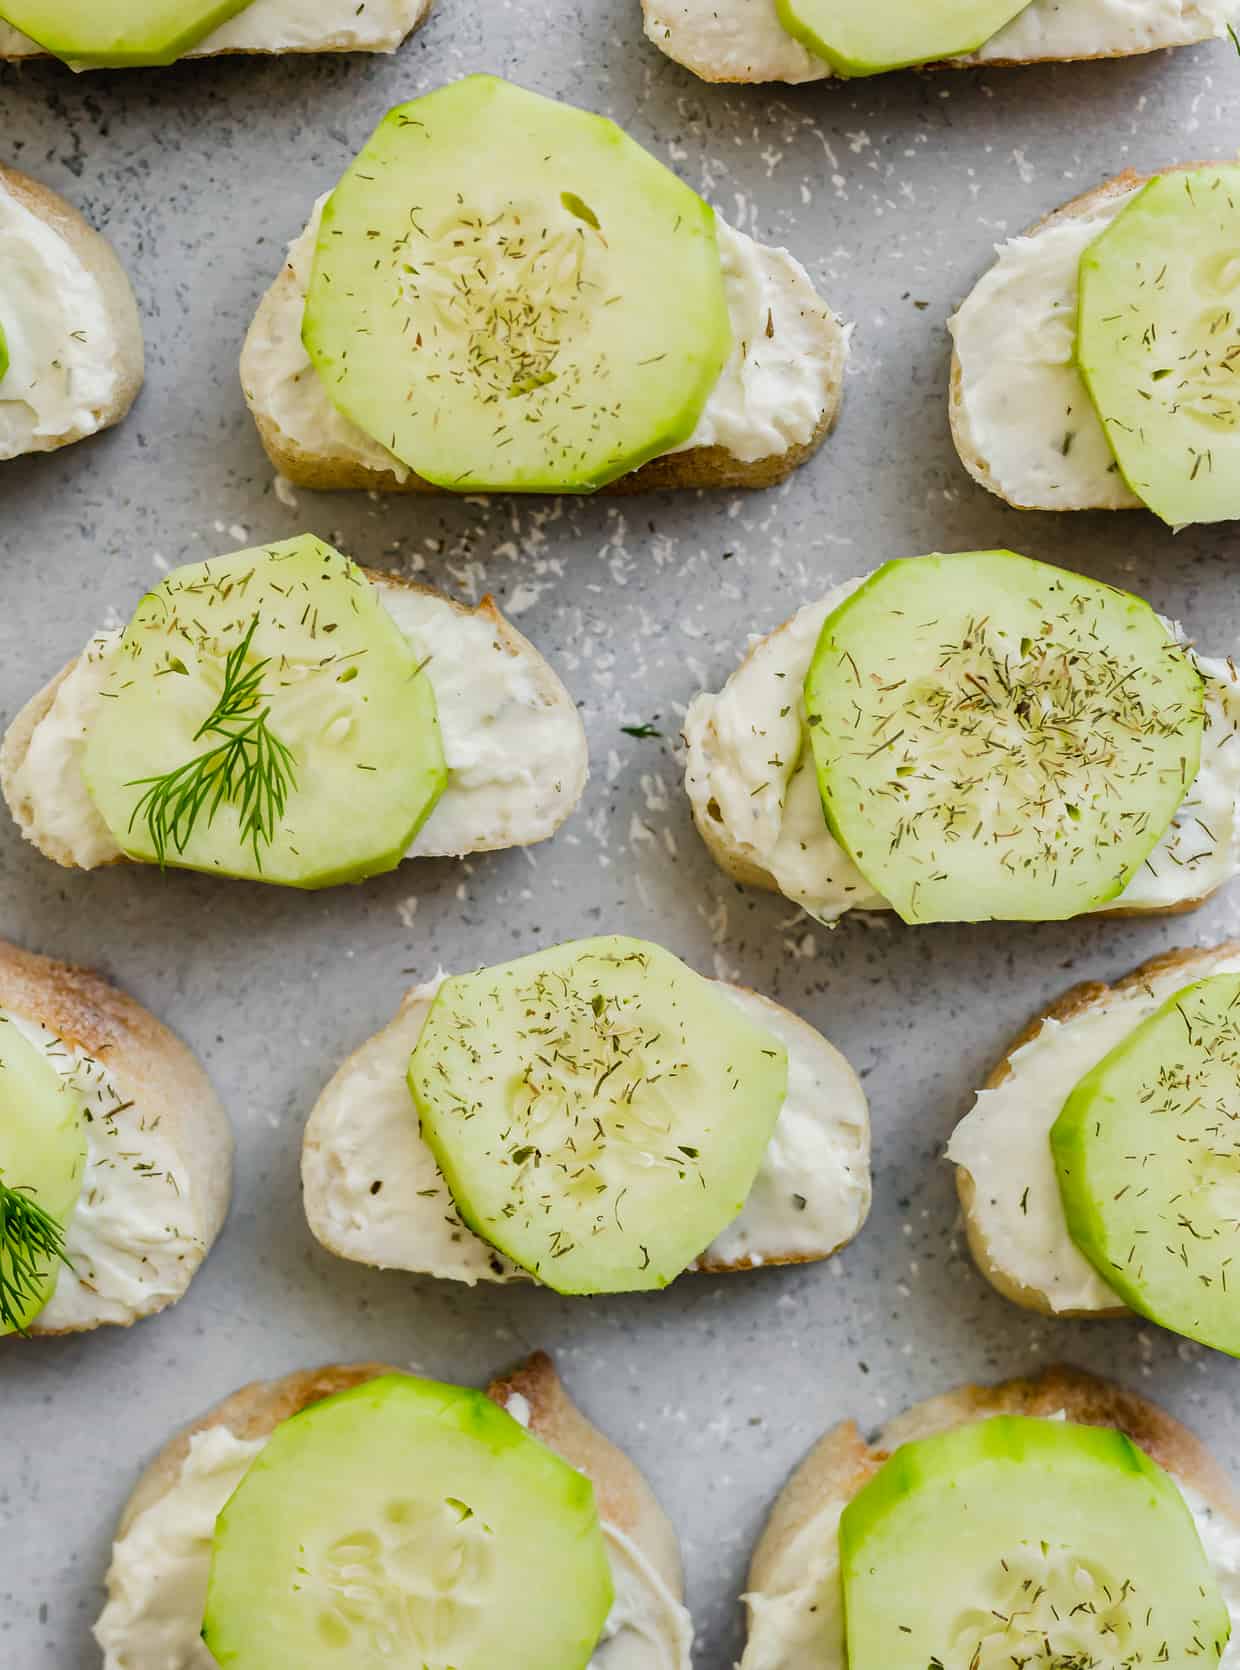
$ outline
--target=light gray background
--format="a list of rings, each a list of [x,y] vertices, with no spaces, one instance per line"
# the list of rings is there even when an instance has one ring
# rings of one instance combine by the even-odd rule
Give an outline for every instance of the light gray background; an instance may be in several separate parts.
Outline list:
[[[969,482],[951,450],[944,410],[947,314],[987,263],[991,243],[1120,168],[1235,153],[1240,63],[1229,44],[1117,63],[881,79],[848,87],[721,89],[699,84],[643,42],[637,0],[439,0],[431,24],[394,59],[232,61],[75,79],[59,65],[0,70],[0,156],[67,194],[113,237],[136,283],[147,330],[149,385],[121,430],[48,459],[0,466],[0,711],[5,719],[105,621],[123,616],[166,566],[311,529],[368,563],[417,573],[468,599],[490,587],[557,666],[582,704],[594,769],[584,806],[553,844],[463,864],[421,863],[356,889],[311,896],[133,868],[82,876],[53,868],[0,816],[0,933],[30,947],[101,966],[178,1028],[204,1056],[235,1122],[240,1150],[234,1211],[217,1249],[178,1308],[132,1331],[4,1347],[0,1376],[0,1659],[6,1670],[88,1670],[112,1523],[141,1466],[169,1432],[245,1380],[331,1359],[383,1356],[452,1379],[479,1380],[536,1345],[553,1349],[574,1396],[647,1470],[681,1531],[705,1670],[722,1670],[740,1648],[738,1596],[754,1535],[786,1472],[827,1424],[850,1414],[866,1424],[965,1378],[1015,1374],[1060,1357],[1110,1372],[1163,1400],[1231,1455],[1240,1433],[1234,1365],[1139,1324],[1050,1324],[1010,1307],[983,1284],[964,1254],[943,1143],[974,1088],[1026,1016],[1075,979],[1116,976],[1160,949],[1234,931],[1240,894],[1182,920],[940,930],[857,919],[828,934],[772,896],[741,892],[712,868],[691,827],[674,738],[687,699],[732,671],[748,633],[767,630],[831,583],[899,554],[1003,544],[1142,590],[1219,653],[1240,639],[1231,529],[1170,534],[1144,514],[1053,517],[1011,512]],[[616,501],[372,501],[363,495],[278,497],[236,383],[244,325],[317,194],[332,184],[388,105],[464,72],[486,68],[613,115],[752,234],[791,246],[857,331],[844,415],[834,438],[785,488],[757,497],[688,494]],[[340,1058],[387,1019],[410,980],[608,928],[657,937],[694,963],[766,989],[822,1027],[864,1075],[874,1115],[876,1208],[860,1241],[829,1265],[739,1277],[687,1278],[663,1296],[570,1303],[543,1291],[479,1291],[358,1269],[317,1249],[300,1213],[297,1164],[303,1118]],[[663,740],[631,740],[619,727],[654,720]]]

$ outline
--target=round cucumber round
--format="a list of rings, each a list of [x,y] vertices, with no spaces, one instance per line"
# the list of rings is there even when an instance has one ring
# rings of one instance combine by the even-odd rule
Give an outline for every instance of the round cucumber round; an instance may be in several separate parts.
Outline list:
[[[592,491],[689,439],[731,350],[731,333],[713,212],[699,197],[611,122],[479,74],[396,108],[386,117],[326,204],[304,315],[303,340],[327,393],[339,409],[424,479],[452,490]]]
[[[1078,1083],[1051,1130],[1051,1142],[1068,1229],[1077,1246],[1132,1309],[1184,1336],[1240,1357],[1240,1263],[1234,1263],[1240,1233],[1240,975],[1218,974],[1184,988],[1138,1026]]]
[[[1152,180],[1090,245],[1081,260],[1076,360],[1125,481],[1152,511],[1172,526],[1240,518],[1240,164],[1175,171]]]
[[[592,1484],[479,1392],[393,1374],[321,1401],[277,1428],[216,1521],[202,1639],[221,1670],[340,1670],[390,1670],[394,1665],[441,1670],[586,1670],[615,1598]]]
[[[244,11],[253,0],[0,0],[0,17],[31,38],[46,51],[67,61],[100,66],[169,65],[226,21]]]
[[[660,1288],[681,1274],[740,1211],[753,1185],[787,1093],[787,1052],[776,1037],[751,1021],[712,984],[656,945],[618,935],[569,944],[443,983],[409,1063],[409,1084],[425,1135],[465,1224],[521,1267],[558,1292],[580,1294]]]
[[[934,4],[910,6],[906,0],[775,0],[781,25],[842,76],[867,76],[894,69],[966,55],[976,50],[1027,6],[1030,0],[934,0]]]
[[[0,1016],[0,1335],[24,1330],[53,1296],[61,1262],[49,1248],[48,1227],[28,1212],[28,1203],[52,1220],[51,1230],[59,1243],[80,1196],[86,1153],[84,1101],[13,1020]]]
[[[826,818],[835,837],[865,877],[906,922],[1064,919],[1116,898],[1165,832],[1198,772],[1204,719],[1204,684],[1190,657],[1146,603],[1122,591],[1010,552],[989,551],[895,561],[883,566],[826,619],[804,687],[807,721]]]
[[[844,1509],[839,1532],[849,1670],[1013,1670],[1014,1666],[1044,1667],[1218,1666],[1230,1635],[1230,1616],[1186,1503],[1174,1481],[1125,1436],[1112,1429],[1016,1416],[1000,1416],[973,1422],[900,1447]]]
[[[431,680],[361,569],[311,535],[177,569],[143,599],[123,638],[86,744],[82,768],[89,793],[120,847],[139,860],[306,888],[360,879],[396,867],[441,794],[447,777]]]

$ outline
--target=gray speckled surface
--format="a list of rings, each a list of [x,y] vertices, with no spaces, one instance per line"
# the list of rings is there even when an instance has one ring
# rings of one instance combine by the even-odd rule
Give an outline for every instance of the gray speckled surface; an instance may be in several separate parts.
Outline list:
[[[0,1377],[0,1663],[15,1670],[88,1670],[111,1526],[138,1469],[167,1433],[244,1380],[327,1359],[379,1356],[476,1381],[535,1344],[553,1348],[576,1398],[647,1469],[683,1535],[702,1667],[722,1670],[740,1646],[738,1596],[753,1535],[789,1467],[826,1424],[848,1414],[868,1422],[965,1377],[1011,1374],[1059,1357],[1112,1372],[1162,1399],[1234,1457],[1240,1432],[1234,1365],[1137,1324],[1051,1324],[1010,1308],[984,1285],[964,1256],[942,1143],[993,1058],[1031,1011],[1073,979],[1117,975],[1159,949],[1235,931],[1240,893],[1182,920],[943,931],[856,920],[827,934],[774,897],[741,892],[714,870],[693,834],[672,737],[689,696],[727,676],[749,631],[766,630],[827,585],[893,555],[1003,543],[1142,590],[1219,652],[1240,640],[1240,602],[1227,529],[1170,536],[1144,514],[1058,518],[1011,512],[970,484],[953,456],[944,415],[945,316],[984,266],[992,241],[1121,168],[1234,152],[1240,65],[1230,45],[1116,63],[885,79],[852,87],[726,90],[700,86],[643,42],[637,0],[439,0],[432,23],[394,59],[234,61],[76,80],[56,65],[0,70],[0,155],[69,195],[113,237],[135,278],[148,334],[149,385],[123,429],[52,458],[0,466],[0,712],[5,718],[108,617],[127,610],[162,567],[310,528],[367,562],[415,571],[469,598],[490,587],[560,667],[590,727],[594,774],[582,809],[555,842],[531,853],[407,867],[360,890],[308,896],[129,868],[87,876],[55,870],[0,820],[0,932],[31,947],[99,965],[146,1000],[200,1049],[233,1116],[240,1144],[235,1209],[217,1249],[179,1308],[131,1332],[6,1347]],[[317,193],[331,184],[387,105],[467,70],[490,68],[614,115],[752,233],[791,245],[858,330],[844,417],[833,441],[782,490],[750,499],[691,495],[612,502],[373,502],[364,496],[280,498],[243,406],[234,369],[245,323]],[[623,927],[772,992],[822,1027],[864,1074],[874,1113],[876,1205],[864,1237],[830,1265],[744,1277],[687,1279],[662,1297],[574,1304],[540,1291],[472,1291],[341,1264],[313,1245],[299,1208],[297,1158],[304,1115],[341,1056],[386,1020],[411,976],[524,952],[558,936]],[[631,740],[619,726],[649,719],[665,739]]]

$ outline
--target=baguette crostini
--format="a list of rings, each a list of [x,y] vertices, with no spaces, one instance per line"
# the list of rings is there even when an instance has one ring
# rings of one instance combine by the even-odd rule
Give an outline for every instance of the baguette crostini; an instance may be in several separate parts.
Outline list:
[[[756,992],[701,978],[656,945],[615,936],[573,943],[464,978],[440,977],[409,992],[394,1021],[352,1055],[323,1092],[307,1124],[302,1161],[304,1200],[311,1231],[329,1250],[354,1261],[472,1283],[536,1279],[561,1291],[595,1292],[661,1287],[686,1268],[714,1272],[822,1260],[853,1239],[870,1205],[868,1108],[860,1082],[841,1054],[806,1022]]]

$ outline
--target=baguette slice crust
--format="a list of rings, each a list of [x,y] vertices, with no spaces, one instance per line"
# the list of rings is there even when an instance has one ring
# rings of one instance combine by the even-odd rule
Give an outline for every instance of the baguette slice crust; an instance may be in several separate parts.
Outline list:
[[[59,236],[99,285],[112,334],[111,358],[116,380],[111,400],[92,414],[94,426],[85,434],[75,431],[42,440],[37,451],[54,451],[120,423],[133,405],[144,381],[144,341],[136,299],[128,277],[111,243],[90,225],[75,207],[50,188],[18,171],[0,164],[0,184],[21,206],[42,221]]]
[[[378,1268],[394,1268],[473,1284],[479,1281],[528,1281],[533,1279],[472,1233],[459,1219],[449,1191],[422,1136],[405,1082],[405,1069],[431,1007],[430,986],[410,989],[394,1019],[347,1058],[321,1094],[307,1124],[302,1153],[303,1200],[309,1226],[319,1243],[338,1256]],[[346,1134],[355,1097],[383,1106],[383,1136],[366,1155],[381,1186],[372,1204],[380,1209],[368,1223],[352,1209],[346,1213],[332,1203],[351,1162],[360,1158]],[[707,1250],[689,1270],[715,1274],[822,1261],[859,1233],[870,1208],[868,1119],[856,1163],[865,1166],[865,1187],[855,1226],[840,1244],[809,1252],[792,1248],[754,1255],[741,1253],[728,1257]],[[738,987],[797,1035],[807,1053],[830,1053],[832,1066],[854,1076],[842,1058],[813,1027],[772,1000]],[[427,1233],[403,1207],[407,1195],[414,1192],[439,1244],[425,1255],[419,1237]],[[396,1172],[404,1186],[386,1195],[400,1201],[400,1208],[388,1207],[381,1190],[384,1175],[390,1185]],[[856,1092],[864,1109],[864,1096],[858,1083]],[[363,1138],[356,1149],[369,1147]]]
[[[676,1533],[639,1468],[577,1409],[564,1389],[549,1355],[538,1351],[512,1371],[490,1383],[487,1396],[505,1410],[518,1397],[528,1407],[528,1430],[593,1481],[600,1518],[628,1538],[646,1559],[678,1603],[683,1601],[683,1572]],[[283,1422],[321,1400],[400,1369],[380,1363],[329,1366],[243,1387],[167,1442],[143,1472],[120,1518],[115,1539],[123,1539],[139,1518],[176,1488],[194,1435],[223,1426],[241,1441],[266,1440]]]
[[[1110,1427],[1126,1435],[1184,1487],[1190,1489],[1233,1528],[1240,1530],[1240,1501],[1226,1473],[1200,1441],[1176,1419],[1147,1399],[1074,1367],[1059,1364],[1029,1378],[1013,1379],[992,1387],[969,1385],[918,1404],[885,1426],[870,1444],[851,1420],[830,1430],[796,1469],[776,1501],[753,1555],[745,1600],[749,1610],[752,1648],[755,1605],[795,1590],[806,1576],[805,1563],[817,1519],[833,1504],[836,1510],[853,1498],[899,1445],[941,1433],[972,1421],[1003,1414],[1051,1418],[1060,1414],[1073,1423]],[[749,1670],[754,1661],[748,1648],[739,1670]]]
[[[969,436],[964,407],[964,370],[958,350],[953,346],[950,369],[948,403],[951,434],[957,453],[969,474],[979,485],[1014,508],[1063,512],[1103,508],[1130,510],[1147,508],[1133,495],[1132,502],[1116,506],[1100,506],[1087,503],[1029,503],[1008,496],[1001,488],[983,454]],[[1161,175],[1223,165],[1217,161],[1195,161],[1170,165],[1154,174],[1145,174],[1129,169],[1070,200],[1039,219],[1021,236],[1031,239],[1071,220],[1084,220],[1110,203],[1131,193]]]
[[[1150,980],[1171,972],[1181,973],[1186,985],[1222,956],[1240,956],[1240,939],[1209,947],[1172,949],[1150,959],[1112,985],[1097,981],[1084,982],[1072,987],[1032,1019],[1013,1040],[986,1080],[983,1089],[997,1088],[1012,1074],[1012,1056],[1039,1035],[1046,1020],[1066,1025],[1128,991],[1149,985]],[[956,1165],[956,1183],[969,1249],[980,1271],[998,1292],[1019,1306],[1042,1314],[1060,1317],[1117,1318],[1133,1314],[1122,1304],[1103,1310],[1056,1309],[1047,1293],[1022,1281],[1000,1263],[976,1209],[976,1183],[971,1173],[964,1166]]]
[[[449,604],[459,616],[482,619],[493,628],[496,643],[505,656],[523,661],[529,669],[541,706],[572,717],[575,745],[562,757],[557,791],[541,800],[529,827],[516,839],[503,827],[478,831],[469,852],[501,851],[515,844],[529,845],[550,837],[578,805],[588,776],[588,750],[584,728],[569,692],[541,653],[502,614],[489,594],[474,608],[399,575],[368,571],[374,585],[429,595]],[[75,658],[17,712],[0,742],[0,790],[25,839],[54,862],[66,868],[93,868],[132,861],[119,852],[86,865],[78,860],[71,845],[41,830],[37,799],[19,782],[38,728],[51,711],[61,687],[77,667],[80,658]],[[433,814],[417,840],[417,857],[460,857],[463,853],[435,845]]]
[[[251,38],[246,12],[218,28],[199,45],[183,55],[181,60],[227,56],[259,56],[323,54],[339,54],[356,51],[395,51],[394,45],[364,46],[348,38],[363,7],[354,0],[340,0],[338,27],[334,30],[327,26],[319,37],[303,34],[294,44],[279,46],[228,44],[230,37]],[[35,42],[19,48],[10,37],[26,41],[15,29],[0,21],[0,62],[22,63],[56,56],[40,50]],[[395,0],[396,9],[401,13],[405,39],[419,28],[429,14],[434,0]],[[217,37],[222,37],[225,44],[211,45]],[[255,8],[261,8],[263,0],[254,0]]]
[[[782,890],[772,873],[758,862],[752,848],[737,831],[726,823],[715,801],[691,795],[691,810],[696,828],[716,864],[729,877],[740,884],[779,894]],[[1177,916],[1197,910],[1212,894],[1208,891],[1197,897],[1162,906],[1121,906],[1089,913],[1091,917],[1110,919],[1155,916]],[[752,642],[742,660],[726,681],[729,685],[754,659],[758,653],[784,635],[792,635],[795,623],[795,617]],[[688,739],[681,737],[689,747]]]
[[[0,941],[0,1008],[40,1024],[62,1040],[106,1065],[127,1101],[158,1109],[161,1135],[173,1144],[190,1182],[191,1196],[186,1205],[200,1250],[178,1267],[183,1293],[224,1224],[231,1192],[233,1138],[230,1123],[201,1065],[186,1045],[137,1001],[93,971],[76,968]],[[33,1336],[88,1331],[103,1324],[95,1320],[70,1328],[52,1328],[35,1319],[28,1330]],[[154,1296],[140,1316],[152,1315],[176,1300]]]

